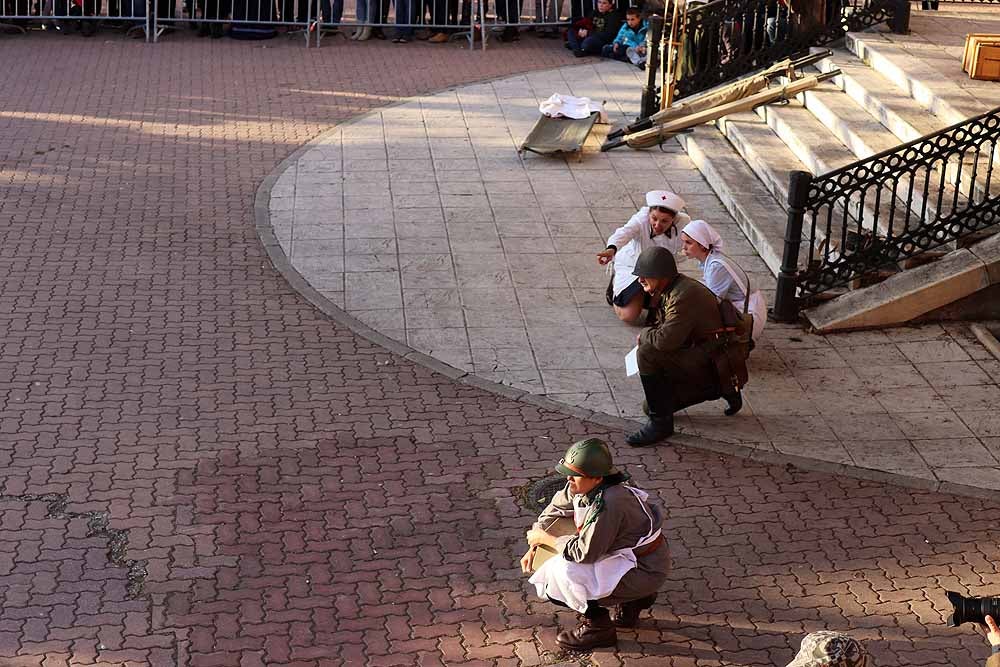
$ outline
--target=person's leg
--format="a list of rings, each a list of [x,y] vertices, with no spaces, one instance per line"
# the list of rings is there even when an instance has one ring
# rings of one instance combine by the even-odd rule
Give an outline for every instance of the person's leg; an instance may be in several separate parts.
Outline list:
[[[632,628],[637,625],[641,611],[652,607],[658,597],[654,594],[643,598],[616,605],[611,614],[611,619],[615,626],[620,627]]]
[[[575,52],[581,50],[582,43],[579,37],[574,29],[570,28],[568,32],[566,46],[571,50]]]
[[[639,323],[643,310],[647,302],[646,294],[637,280],[635,280],[623,289],[618,295],[613,297],[612,301],[612,305],[616,314],[620,320],[626,323]]]
[[[415,21],[415,4],[421,0],[396,0],[396,17],[395,21],[396,25],[395,36],[393,41],[397,43],[404,43],[410,41],[413,35],[413,30],[412,25]]]
[[[597,604],[593,601],[588,601],[588,605],[583,615],[583,622],[573,631],[562,631],[557,634],[557,642],[565,649],[583,652],[602,647],[614,647],[617,642],[616,628],[610,617],[608,609]]]
[[[605,44],[600,37],[593,35],[589,35],[581,41],[581,50],[588,55],[600,55]]]

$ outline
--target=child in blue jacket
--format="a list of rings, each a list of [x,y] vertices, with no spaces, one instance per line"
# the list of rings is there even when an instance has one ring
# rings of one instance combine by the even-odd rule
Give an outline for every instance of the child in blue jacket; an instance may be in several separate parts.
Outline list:
[[[632,62],[637,65],[645,62],[645,44],[648,22],[643,20],[639,8],[631,6],[626,12],[626,22],[621,27],[613,42],[603,47],[602,54],[605,57],[627,62]]]

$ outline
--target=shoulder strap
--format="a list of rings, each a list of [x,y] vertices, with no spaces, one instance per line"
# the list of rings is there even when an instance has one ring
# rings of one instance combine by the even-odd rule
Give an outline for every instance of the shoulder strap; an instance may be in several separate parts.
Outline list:
[[[740,270],[743,274],[746,280],[743,314],[744,318],[748,313],[748,309],[750,298],[750,281],[749,274],[731,258],[720,250],[714,250],[720,255],[734,265],[740,268]],[[727,270],[729,270],[729,266],[727,264]],[[734,274],[734,279],[738,278]]]

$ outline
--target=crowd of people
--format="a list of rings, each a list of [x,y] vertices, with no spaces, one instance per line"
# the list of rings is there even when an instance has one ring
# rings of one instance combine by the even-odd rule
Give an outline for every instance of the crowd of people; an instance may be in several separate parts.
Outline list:
[[[187,23],[201,36],[221,37],[227,35],[247,39],[271,37],[281,31],[300,30],[304,26],[330,34],[342,33],[350,40],[386,39],[398,44],[420,39],[439,44],[448,42],[454,34],[469,32],[471,26],[481,23],[480,8],[469,0],[356,0],[352,20],[345,21],[345,0],[163,0],[0,0],[0,21],[26,28],[36,26],[64,31],[79,30],[86,36],[94,35],[100,22],[115,27],[131,27],[154,12],[162,25]],[[522,18],[523,0],[487,0],[481,8],[495,24],[499,41],[519,40],[520,29],[532,29],[541,39],[562,37],[568,43],[586,42],[577,55],[601,55],[641,65],[645,60],[645,40],[646,22],[636,7],[621,12],[608,0],[570,0],[569,29],[562,27],[563,0],[535,0],[535,16],[529,19]]]

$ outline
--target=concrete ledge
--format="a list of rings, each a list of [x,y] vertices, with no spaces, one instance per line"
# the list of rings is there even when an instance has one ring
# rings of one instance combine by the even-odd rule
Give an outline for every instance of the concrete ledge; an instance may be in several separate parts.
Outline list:
[[[967,249],[960,249],[932,263],[896,274],[876,285],[849,292],[827,303],[806,311],[805,316],[817,331],[823,333],[846,330],[888,326],[907,322],[928,312],[953,302],[988,286],[990,279],[983,261]]]

